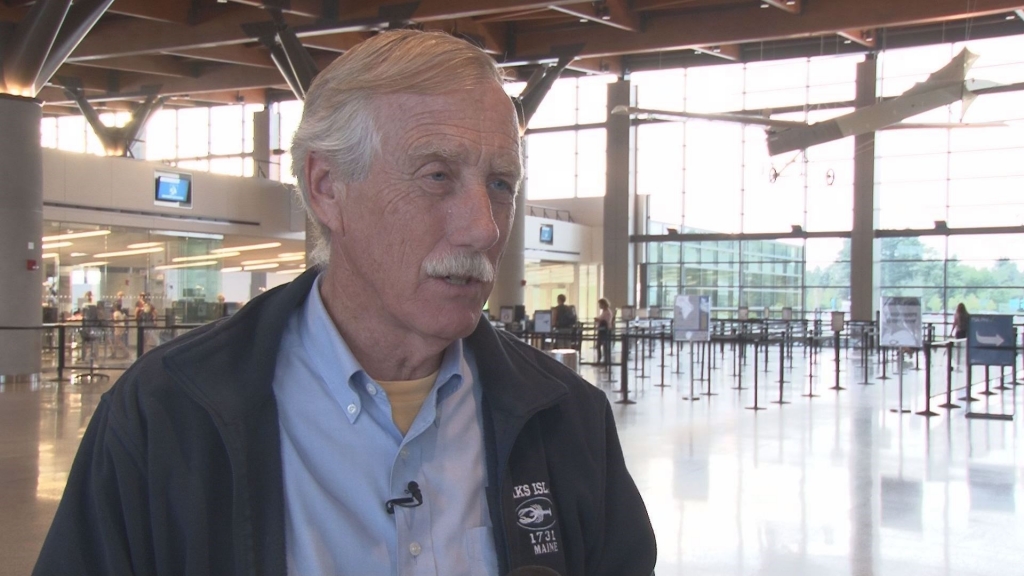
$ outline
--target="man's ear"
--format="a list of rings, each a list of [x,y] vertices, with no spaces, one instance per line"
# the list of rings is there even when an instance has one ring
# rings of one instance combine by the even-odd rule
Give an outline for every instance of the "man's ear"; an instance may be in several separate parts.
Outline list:
[[[344,222],[342,216],[342,199],[344,191],[344,183],[333,177],[330,164],[322,154],[313,151],[309,156],[304,168],[306,180],[309,190],[309,201],[312,209],[318,220],[330,230],[332,235],[344,236]]]

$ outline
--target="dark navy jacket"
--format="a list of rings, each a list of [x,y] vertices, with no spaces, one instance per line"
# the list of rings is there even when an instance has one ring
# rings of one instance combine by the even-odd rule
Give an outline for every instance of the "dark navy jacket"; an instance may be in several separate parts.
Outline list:
[[[278,347],[288,318],[303,303],[316,276],[312,269],[292,282],[258,297],[232,317],[195,330],[144,356],[104,395],[83,438],[62,499],[34,572],[38,575],[286,575],[283,483],[278,418],[272,384]],[[482,320],[466,342],[477,358],[483,395],[489,485],[487,489],[501,573],[520,566],[546,566],[566,575],[649,576],[655,565],[655,539],[643,501],[625,467],[609,403],[605,395],[560,364]]]

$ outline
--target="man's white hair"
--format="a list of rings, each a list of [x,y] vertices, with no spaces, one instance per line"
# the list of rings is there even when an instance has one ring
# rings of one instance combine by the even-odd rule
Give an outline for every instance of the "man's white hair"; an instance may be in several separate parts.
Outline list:
[[[389,94],[412,94],[435,95],[461,89],[479,88],[492,82],[501,85],[505,78],[490,56],[472,44],[443,33],[408,30],[397,30],[379,34],[359,44],[337,59],[317,76],[306,96],[302,118],[292,140],[292,173],[296,177],[302,201],[312,227],[314,248],[309,257],[313,265],[326,266],[330,255],[330,230],[319,221],[311,208],[309,183],[305,176],[305,168],[313,152],[325,155],[335,179],[347,182],[359,181],[367,176],[374,154],[379,151],[379,137],[374,124],[372,104],[376,97]]]

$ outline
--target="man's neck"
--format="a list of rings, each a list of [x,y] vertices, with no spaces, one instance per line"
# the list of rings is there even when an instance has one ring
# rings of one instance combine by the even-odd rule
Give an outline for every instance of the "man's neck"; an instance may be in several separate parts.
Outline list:
[[[371,311],[379,308],[379,302],[363,301],[371,299],[357,297],[359,290],[346,290],[336,275],[324,272],[318,285],[321,298],[330,318],[355,358],[370,377],[379,381],[404,381],[422,378],[437,371],[441,364],[445,350],[450,343],[435,339],[428,339],[375,315]]]

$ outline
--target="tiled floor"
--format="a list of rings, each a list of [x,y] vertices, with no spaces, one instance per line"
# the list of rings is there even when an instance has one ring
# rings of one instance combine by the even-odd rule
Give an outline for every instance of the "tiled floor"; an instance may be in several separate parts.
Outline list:
[[[843,357],[842,392],[827,390],[834,380],[830,354],[823,354],[814,374],[815,399],[800,396],[807,391],[806,360],[797,347],[792,368],[784,371],[786,405],[771,404],[778,396],[777,348],[772,350],[768,374],[760,372],[759,404],[768,410],[753,412],[753,367],[742,370],[744,390],[736,392],[731,351],[727,348],[712,376],[711,389],[719,395],[693,402],[680,399],[689,394],[688,355],[683,356],[682,374],[673,374],[676,359],[669,357],[665,388],[660,388],[660,353],[647,360],[646,380],[631,373],[632,405],[614,405],[628,464],[646,500],[657,533],[659,546],[658,575],[893,575],[898,576],[1024,574],[1024,511],[1015,507],[1024,494],[1024,435],[1018,414],[1013,421],[965,420],[963,408],[931,418],[889,411],[898,406],[898,379],[876,380],[873,362],[866,387],[856,356]],[[79,439],[107,383],[83,385],[0,385],[0,574],[28,574],[61,493]],[[1021,411],[1023,386],[979,400],[971,409],[1008,414]],[[904,380],[906,406],[915,412],[924,409],[923,373],[907,367]],[[582,371],[617,400],[618,383],[608,384],[589,366]],[[936,395],[945,383],[945,358],[934,358]],[[955,373],[960,386],[965,374]],[[984,376],[976,369],[975,382]]]

